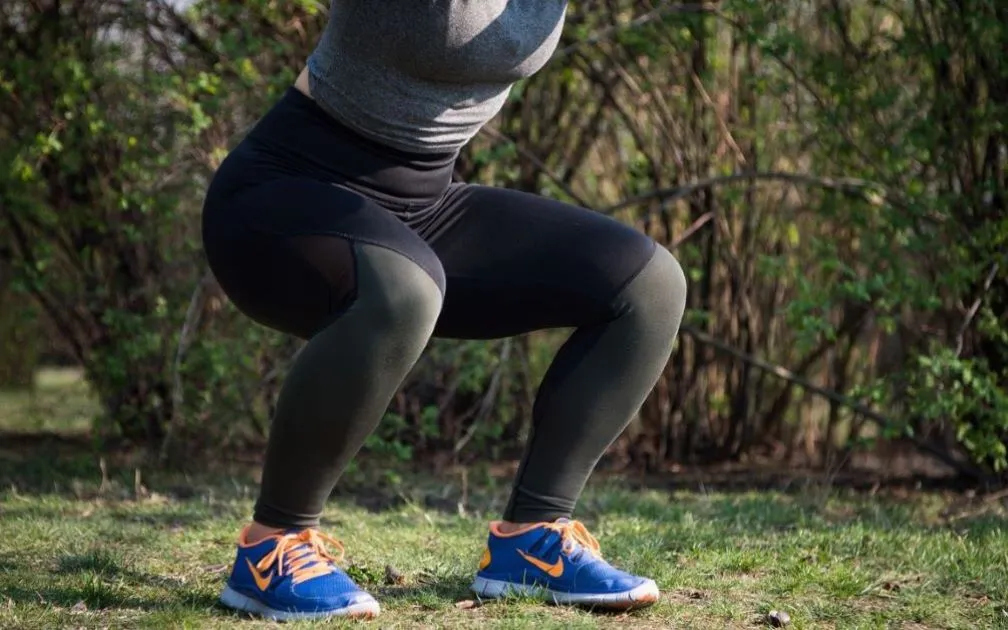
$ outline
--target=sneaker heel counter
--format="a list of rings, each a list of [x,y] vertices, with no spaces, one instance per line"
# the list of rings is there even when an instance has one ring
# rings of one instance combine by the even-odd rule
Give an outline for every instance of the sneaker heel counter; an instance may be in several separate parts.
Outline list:
[[[233,585],[240,586],[247,585],[252,583],[251,575],[246,565],[246,557],[239,548],[235,555],[228,578],[228,583]]]

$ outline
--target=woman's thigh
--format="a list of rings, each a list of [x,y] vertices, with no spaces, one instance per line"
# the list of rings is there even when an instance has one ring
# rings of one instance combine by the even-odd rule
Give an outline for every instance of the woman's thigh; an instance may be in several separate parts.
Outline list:
[[[437,212],[439,226],[428,239],[444,268],[446,279],[445,303],[434,335],[455,338],[498,338],[546,328],[575,327],[602,323],[616,317],[614,298],[650,260],[657,244],[644,234],[600,213],[519,191],[470,185],[457,185],[448,194]]]
[[[219,175],[222,186],[211,186],[203,211],[203,244],[211,269],[227,295],[239,310],[263,325],[307,339],[334,320],[353,300],[357,292],[354,244],[360,243],[380,246],[399,253],[420,266],[444,289],[443,271],[432,249],[416,234],[385,209],[355,193],[322,181],[300,177],[281,177],[238,189],[227,185],[227,175]]]

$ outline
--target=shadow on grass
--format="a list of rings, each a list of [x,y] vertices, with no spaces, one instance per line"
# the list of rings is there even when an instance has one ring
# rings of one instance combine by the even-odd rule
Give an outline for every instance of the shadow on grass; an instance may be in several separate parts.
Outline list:
[[[736,494],[700,494],[684,492],[640,492],[627,487],[603,486],[587,493],[579,508],[579,516],[587,521],[604,521],[608,514],[630,515],[651,520],[658,526],[666,527],[697,520],[716,524],[725,548],[733,547],[732,535],[786,534],[802,529],[826,532],[837,532],[856,527],[871,533],[917,533],[954,532],[980,543],[1003,536],[1008,520],[1001,514],[986,512],[950,520],[943,518],[938,509],[941,499],[930,507],[922,507],[920,495],[892,497],[883,492],[868,498],[865,494],[842,489],[784,492],[749,492]]]
[[[3,593],[15,603],[24,604],[36,603],[70,607],[82,602],[90,609],[130,608],[148,611],[166,610],[183,606],[190,608],[209,608],[217,605],[217,597],[196,591],[176,590],[149,597],[140,597],[130,591],[129,586],[113,587],[93,580],[78,588],[49,586],[32,588],[16,585],[6,586]]]
[[[57,566],[54,572],[60,575],[93,575],[121,581],[126,585],[177,590],[184,586],[184,580],[136,571],[127,567],[122,559],[115,554],[105,550],[98,549],[86,553],[63,555],[57,559]]]
[[[399,586],[392,586],[388,585],[371,587],[378,600],[390,601],[416,602],[423,606],[424,602],[441,601],[448,601],[455,602],[470,599],[475,597],[469,589],[472,577],[453,576],[432,578],[421,583]]]
[[[576,515],[589,522],[604,521],[607,514],[632,515],[664,527],[693,517],[715,522],[727,538],[733,533],[786,533],[804,527],[826,530],[848,527],[854,522],[875,530],[928,530],[953,528],[984,540],[1001,534],[1004,518],[981,513],[946,523],[934,518],[925,523],[919,511],[919,493],[904,480],[881,481],[877,476],[853,475],[828,476],[813,471],[692,469],[681,474],[621,477],[603,471],[595,475]],[[193,527],[214,519],[246,519],[245,511],[225,501],[232,499],[253,500],[256,487],[245,466],[237,477],[216,471],[197,472],[153,471],[143,482],[168,501],[161,505],[129,501],[133,470],[120,453],[119,464],[110,463],[106,470],[119,495],[110,499],[111,519],[158,528]],[[366,458],[360,466],[376,471],[345,478],[330,499],[378,514],[414,505],[424,510],[455,516],[461,503],[465,511],[493,514],[509,488],[509,479],[499,473],[481,483],[470,483],[463,494],[457,472],[436,474],[420,465],[409,468],[399,465],[404,482],[394,486],[379,480],[392,469],[385,463]],[[100,455],[87,438],[52,435],[16,436],[0,435],[0,491],[13,486],[19,495],[54,495],[105,501],[97,489],[101,481]],[[11,502],[0,505],[0,521],[12,518],[60,519],[61,511],[44,504]]]
[[[99,549],[83,553],[63,555],[56,559],[56,567],[49,573],[54,579],[38,581],[36,567],[8,564],[3,570],[8,576],[22,572],[33,575],[36,579],[27,578],[21,583],[5,579],[4,594],[17,603],[42,603],[70,607],[82,602],[90,609],[115,608],[136,608],[151,611],[181,606],[190,607],[214,606],[216,598],[204,592],[186,587],[183,580],[134,570],[126,565],[122,558],[109,551]],[[80,582],[78,586],[54,585],[62,575]],[[141,589],[156,589],[156,593],[146,596],[138,594]]]
[[[248,516],[245,512],[229,505],[205,505],[193,502],[172,502],[161,504],[127,501],[97,501],[95,505],[99,520],[95,523],[107,529],[109,521],[125,526],[134,526],[150,532],[151,538],[173,529],[197,528],[214,521],[242,519]],[[68,518],[78,520],[86,524],[90,516],[86,511],[67,511],[65,504],[62,506],[19,501],[15,503],[0,504],[0,530],[7,524],[17,521],[57,522]],[[137,533],[128,528],[118,530],[118,536],[130,535],[135,539]]]
[[[532,596],[507,596],[497,599],[481,599],[470,590],[472,576],[462,578],[447,578],[437,582],[403,586],[383,586],[371,587],[370,590],[380,602],[412,604],[431,610],[435,610],[454,606],[469,609],[476,608],[489,609],[506,606],[522,601],[541,605],[545,602]],[[596,606],[586,605],[576,607],[604,617],[621,617],[629,611],[603,608]]]
[[[0,436],[0,488],[15,487],[19,490],[31,493],[48,493],[66,491],[74,479],[100,480],[99,456],[87,440],[53,437],[27,441],[5,434]]]

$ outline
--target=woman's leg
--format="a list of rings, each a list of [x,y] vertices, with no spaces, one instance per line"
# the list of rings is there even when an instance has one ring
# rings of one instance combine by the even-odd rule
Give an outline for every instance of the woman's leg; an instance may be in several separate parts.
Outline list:
[[[475,338],[500,337],[543,328],[572,327],[576,329],[558,353],[543,380],[533,410],[532,430],[502,523],[495,523],[474,589],[486,597],[521,588],[528,575],[538,575],[554,600],[623,608],[653,602],[658,597],[655,583],[602,565],[584,572],[565,564],[595,563],[595,542],[579,524],[568,522],[584,484],[606,449],[617,438],[646,399],[668,361],[685,307],[686,281],[682,269],[669,252],[644,235],[597,213],[519,192],[464,185],[453,190],[439,213],[443,224],[430,240],[444,267],[447,280],[446,300],[435,336]]]
[[[441,308],[444,283],[441,266],[427,245],[385,210],[348,191],[310,179],[288,178],[264,183],[237,194],[225,194],[212,187],[205,210],[204,237],[206,254],[222,287],[239,309],[264,325],[309,339],[284,382],[273,421],[255,516],[256,528],[244,531],[235,566],[223,599],[230,606],[279,618],[299,618],[337,614],[376,614],[378,605],[351,582],[326,555],[313,528],[340,473],[378,423],[397,388],[426,345]]]
[[[686,278],[673,256],[647,236],[598,213],[521,192],[474,186],[459,186],[451,192],[440,213],[448,225],[429,241],[443,263],[447,280],[446,300],[434,336],[469,338],[496,338],[544,328],[571,327],[576,329],[557,354],[542,383],[533,410],[532,432],[504,518],[514,522],[539,522],[570,516],[585,482],[607,447],[618,437],[645,400],[668,362],[685,306]]]

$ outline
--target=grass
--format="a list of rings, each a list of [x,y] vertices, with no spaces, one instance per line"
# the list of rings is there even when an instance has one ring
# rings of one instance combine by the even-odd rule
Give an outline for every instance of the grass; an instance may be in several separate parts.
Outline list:
[[[81,433],[86,432],[92,419],[98,412],[98,407],[80,376],[80,371],[72,368],[57,368],[40,371],[36,377],[34,389],[26,391],[0,391],[0,428],[6,431],[35,432],[58,431],[62,433]]]
[[[368,475],[366,462],[342,485],[355,491],[334,496],[324,517],[324,529],[345,541],[351,574],[380,597],[384,615],[372,622],[331,622],[329,627],[417,628],[749,628],[762,626],[769,610],[787,611],[793,628],[1008,628],[1008,541],[1001,506],[991,502],[984,511],[949,520],[942,512],[955,497],[921,493],[864,495],[815,487],[791,492],[689,493],[642,487],[630,480],[597,479],[586,492],[578,514],[601,540],[606,557],[627,569],[655,577],[665,596],[655,607],[638,613],[604,616],[517,599],[471,606],[467,587],[481,551],[486,520],[496,515],[506,498],[506,479],[471,470],[464,488],[459,474]],[[97,457],[86,449],[44,443],[35,449],[7,449],[0,439],[0,628],[261,628],[278,626],[221,610],[215,603],[232,558],[235,535],[250,511],[255,491],[255,470],[152,472],[137,483],[128,460],[110,457],[105,478],[98,472]],[[402,584],[386,584],[387,564],[406,578]]]

